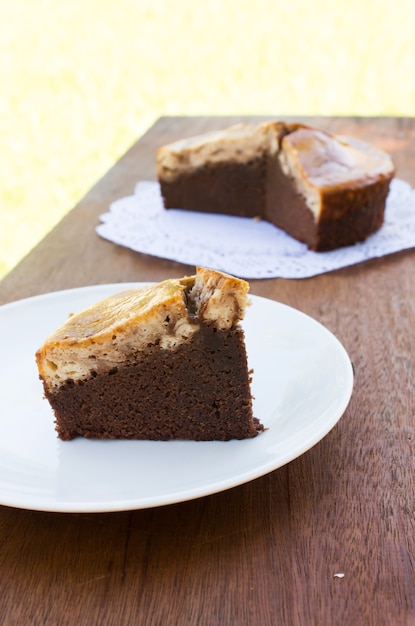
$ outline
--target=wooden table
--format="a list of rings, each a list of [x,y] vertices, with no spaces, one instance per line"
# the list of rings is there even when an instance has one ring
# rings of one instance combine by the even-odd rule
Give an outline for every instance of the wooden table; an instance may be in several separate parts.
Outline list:
[[[318,445],[288,465],[264,477],[225,492],[191,501],[147,510],[99,514],[72,514],[39,512],[0,507],[0,622],[8,626],[15,624],[184,625],[403,625],[415,624],[415,251],[408,251],[306,280],[252,280],[250,292],[289,304],[321,321],[342,341],[355,367],[355,387],[350,405],[340,422]],[[90,284],[163,279],[192,272],[194,268],[132,252],[97,237],[94,229],[111,201],[131,193],[137,180],[155,179],[155,148],[171,140],[226,126],[246,118],[162,117],[35,249],[0,284],[0,304],[36,294]],[[398,176],[415,185],[415,119],[377,118],[301,118],[326,130],[358,136],[390,151],[395,162]]]

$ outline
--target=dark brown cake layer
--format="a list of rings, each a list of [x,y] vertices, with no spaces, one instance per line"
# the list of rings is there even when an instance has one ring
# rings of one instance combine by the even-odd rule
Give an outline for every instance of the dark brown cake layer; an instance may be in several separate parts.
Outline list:
[[[347,204],[345,200],[345,191],[337,190],[331,194],[325,193],[320,219],[316,222],[302,195],[295,190],[294,181],[283,173],[278,161],[269,158],[268,169],[268,184],[266,206],[266,210],[263,217],[295,238],[307,244],[309,249],[320,252],[327,251],[354,244],[365,239],[380,228],[384,220],[384,210],[389,187],[389,179],[347,191]]]
[[[294,181],[283,173],[278,160],[274,157],[269,157],[267,168],[267,187],[266,204],[264,213],[261,217],[266,220],[285,231],[293,237],[302,242],[307,244],[308,247],[312,247],[316,239],[317,227],[313,214],[307,206],[303,197],[296,190],[294,186]]]
[[[316,251],[329,251],[365,240],[369,235],[377,231],[383,225],[385,204],[389,188],[389,179],[360,188],[347,191],[347,203],[345,203],[345,191],[337,191],[332,194],[326,194],[319,221],[315,220],[302,195],[296,191],[294,181],[283,173],[276,157],[265,157],[246,164],[230,163],[222,163],[201,168],[189,174],[183,174],[172,182],[161,182],[161,190],[166,208],[179,208],[202,212],[207,212],[265,219],[303,243],[310,249]]]
[[[203,324],[189,343],[182,344],[174,351],[166,351],[154,345],[136,364],[122,367],[109,373],[95,376],[84,382],[68,382],[56,393],[46,395],[55,411],[57,435],[64,440],[69,440],[79,435],[87,437],[107,438],[168,440],[172,439],[215,440],[241,439],[255,436],[264,427],[252,416],[252,401],[250,391],[250,376],[247,366],[243,331],[239,327],[228,331],[218,331],[213,327]]]
[[[377,182],[360,189],[348,191],[348,210],[344,211],[344,194],[334,193],[326,196],[314,243],[308,247],[317,251],[328,251],[347,246],[363,241],[381,227],[384,221],[384,213],[389,187],[389,180]]]
[[[190,172],[182,174],[170,182],[160,181],[161,191],[166,209],[170,208],[183,209],[201,212],[225,214],[246,217],[254,217],[263,215],[265,206],[265,192],[266,160],[265,156],[243,163],[234,162],[211,164]]]

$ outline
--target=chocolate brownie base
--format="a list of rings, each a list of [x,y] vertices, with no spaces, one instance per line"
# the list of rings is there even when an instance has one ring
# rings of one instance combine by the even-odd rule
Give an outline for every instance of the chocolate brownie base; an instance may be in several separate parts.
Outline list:
[[[315,240],[309,247],[316,251],[328,251],[347,246],[366,240],[368,236],[377,231],[382,225],[384,221],[384,213],[389,187],[389,181],[382,181],[360,189],[355,189],[348,192],[348,210],[344,211],[344,194],[334,193],[326,196],[322,209],[322,215],[319,222]]]
[[[246,217],[255,217],[263,215],[265,206],[265,194],[266,156],[243,163],[226,163],[210,164],[196,170],[181,174],[171,181],[160,180],[161,191],[166,209],[173,208],[209,213],[225,214]]]
[[[317,230],[317,226],[312,213],[307,206],[303,197],[296,191],[293,179],[289,178],[283,173],[277,158],[268,158],[267,173],[267,190],[265,210],[261,217],[287,233],[301,242],[306,243],[308,247],[312,247],[316,240]]]
[[[160,182],[165,208],[177,208],[202,212],[261,218],[283,230],[296,239],[306,244],[309,249],[320,252],[332,250],[362,241],[380,228],[384,220],[384,210],[389,187],[389,180],[382,181],[360,188],[347,190],[347,205],[344,191],[337,191],[325,195],[319,220],[315,220],[302,195],[297,192],[294,181],[283,173],[276,157],[266,157],[243,164],[235,163],[223,163],[206,166],[190,173],[183,174],[172,182]]]
[[[250,373],[247,369],[243,329],[237,328],[222,332],[209,325],[202,324],[189,343],[180,345],[176,350],[166,350],[153,346],[133,364],[125,365],[105,374],[96,375],[85,381],[75,382],[68,380],[56,393],[45,393],[55,411],[57,435],[64,440],[69,440],[79,435],[91,438],[105,438],[167,440],[174,439],[207,440],[225,440],[253,437],[264,428],[252,414],[250,387]]]
[[[341,190],[325,193],[321,208],[321,214],[317,222],[312,212],[308,207],[303,197],[295,189],[294,181],[283,173],[279,164],[275,159],[269,159],[268,168],[268,186],[264,219],[285,231],[293,237],[306,244],[309,249],[320,252],[333,250],[363,241],[371,234],[377,231],[383,223],[385,206],[389,188],[389,180],[378,181],[372,184],[347,190],[347,203],[345,203],[345,192]]]

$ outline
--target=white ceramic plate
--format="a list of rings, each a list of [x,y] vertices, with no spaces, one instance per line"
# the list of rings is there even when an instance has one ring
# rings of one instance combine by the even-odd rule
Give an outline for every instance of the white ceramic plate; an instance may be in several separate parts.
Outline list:
[[[132,284],[95,286],[53,293],[22,300],[0,307],[1,374],[0,379],[0,504],[36,510],[70,512],[99,512],[146,508],[184,501],[221,491],[244,483],[277,469],[307,451],[329,432],[345,411],[352,393],[353,379],[351,363],[342,345],[325,327],[299,311],[273,301],[253,296],[244,323],[249,363],[253,370],[254,413],[268,429],[254,439],[225,442],[199,442],[101,441],[78,438],[70,442],[62,442],[56,436],[52,412],[44,396],[33,355],[47,335],[71,314]]]

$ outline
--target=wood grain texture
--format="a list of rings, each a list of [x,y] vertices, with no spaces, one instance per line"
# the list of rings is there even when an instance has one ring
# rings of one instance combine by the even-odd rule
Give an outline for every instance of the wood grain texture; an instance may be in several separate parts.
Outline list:
[[[341,340],[355,365],[355,386],[350,406],[336,427],[314,448],[282,469],[240,487],[195,501],[148,510],[105,514],[52,514],[0,507],[0,624],[32,624],[245,625],[415,625],[415,404],[414,400],[415,290],[415,251],[408,251],[305,280],[252,280],[250,292],[292,305],[322,322]],[[158,146],[175,139],[226,126],[245,118],[161,118],[43,241],[0,284],[0,303],[54,290],[90,284],[161,279],[188,273],[194,268],[128,251],[98,237],[93,230],[111,201],[131,193],[137,180],[155,179],[154,153]],[[391,152],[399,176],[415,186],[415,120],[390,118],[299,118],[324,129],[360,137]]]

